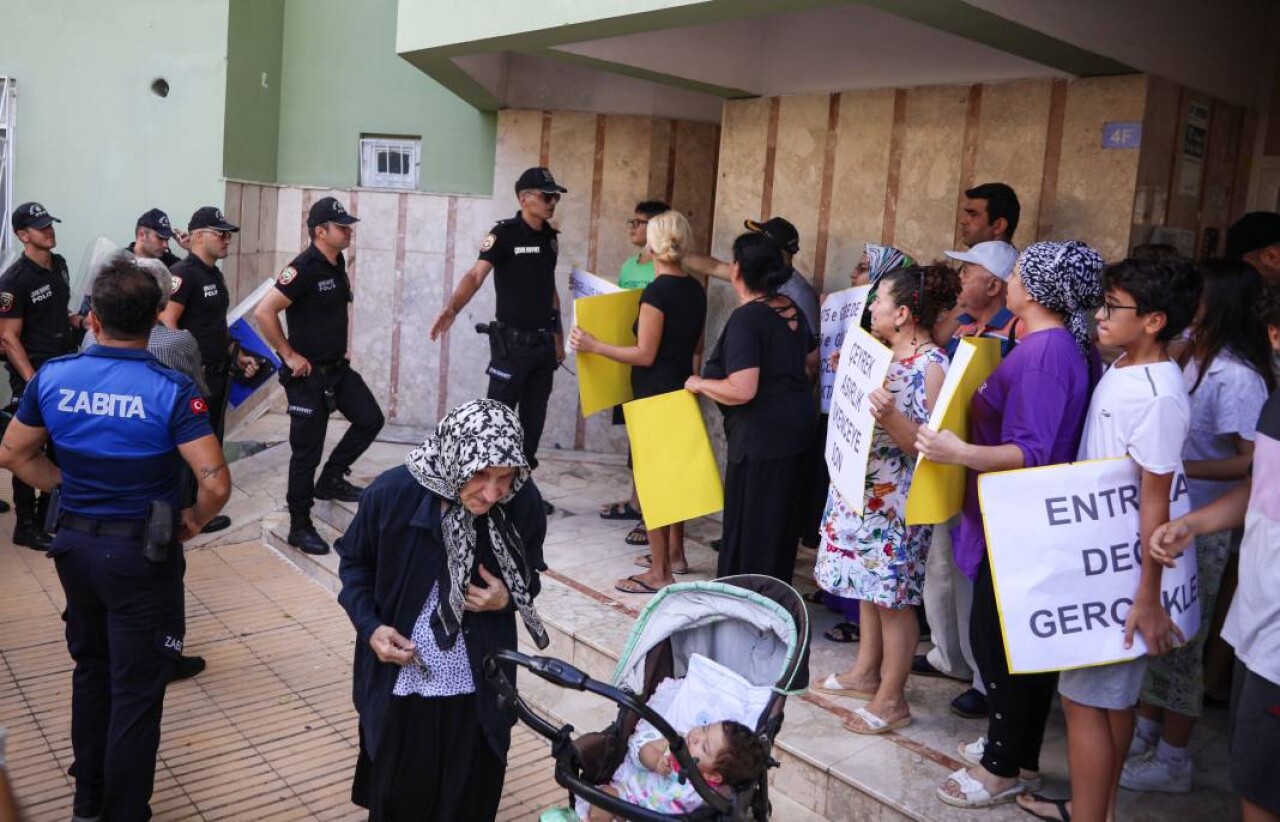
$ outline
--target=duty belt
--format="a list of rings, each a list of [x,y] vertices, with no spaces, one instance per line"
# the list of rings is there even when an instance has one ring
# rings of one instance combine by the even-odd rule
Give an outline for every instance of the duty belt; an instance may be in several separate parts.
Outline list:
[[[329,375],[340,372],[349,366],[349,362],[345,359],[341,359],[333,362],[323,363],[312,363],[312,371],[322,375]]]
[[[506,325],[501,325],[500,331],[506,341],[518,345],[534,345],[543,343],[549,340],[553,332],[547,329],[529,330],[516,329]]]
[[[58,523],[59,529],[67,529],[92,535],[131,538],[141,537],[145,533],[146,525],[146,519],[130,520],[105,520],[85,517],[64,512],[59,518]]]

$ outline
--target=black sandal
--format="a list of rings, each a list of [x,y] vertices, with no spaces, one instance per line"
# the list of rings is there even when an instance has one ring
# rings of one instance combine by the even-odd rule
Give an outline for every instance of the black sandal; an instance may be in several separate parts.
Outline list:
[[[1070,822],[1071,816],[1067,809],[1068,799],[1061,800],[1048,798],[1038,794],[1033,794],[1029,797],[1034,801],[1054,806],[1058,812],[1058,817],[1049,816],[1038,813],[1015,801],[1016,805],[1027,814],[1047,822]]]
[[[839,643],[851,643],[860,641],[860,626],[854,623],[848,622],[839,622],[830,629],[824,632],[824,637],[831,641]]]
[[[632,546],[645,546],[649,545],[649,540],[647,530],[643,522],[636,524],[624,539],[625,543]]]
[[[629,501],[611,503],[600,511],[599,515],[602,519],[609,520],[641,520],[642,516],[641,512],[634,508]]]

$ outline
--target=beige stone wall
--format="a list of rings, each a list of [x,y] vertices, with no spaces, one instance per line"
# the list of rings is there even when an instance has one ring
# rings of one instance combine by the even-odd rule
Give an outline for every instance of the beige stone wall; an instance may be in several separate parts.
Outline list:
[[[444,343],[431,343],[426,334],[447,295],[475,260],[480,243],[495,222],[517,211],[512,185],[522,169],[547,164],[570,193],[561,202],[555,222],[560,231],[559,290],[567,305],[567,276],[574,264],[613,278],[629,252],[625,224],[637,200],[662,197],[690,217],[700,249],[706,247],[710,233],[719,127],[707,124],[656,118],[566,112],[506,111],[499,115],[493,198],[368,190],[340,191],[227,182],[226,214],[242,227],[224,269],[236,301],[279,270],[306,245],[305,214],[314,201],[332,193],[361,219],[347,259],[356,295],[350,345],[353,365],[364,377],[393,424],[433,426],[439,415],[463,400],[485,395],[488,342],[471,329],[493,317],[494,291],[488,283],[462,313]],[[607,411],[582,421],[578,415],[576,379],[566,370],[558,371],[541,446],[618,452],[626,449],[624,429],[611,425]],[[576,371],[571,353],[566,364]]]

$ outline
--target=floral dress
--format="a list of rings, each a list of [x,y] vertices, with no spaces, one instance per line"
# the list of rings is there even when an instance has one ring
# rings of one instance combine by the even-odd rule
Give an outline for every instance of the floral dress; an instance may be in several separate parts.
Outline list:
[[[895,609],[921,605],[926,555],[934,526],[905,526],[905,506],[917,458],[902,451],[882,427],[874,428],[865,484],[865,503],[862,517],[852,510],[833,484],[830,488],[821,526],[822,541],[815,564],[815,580],[824,591],[842,597],[864,600],[886,608]],[[893,395],[896,408],[910,421],[924,423],[929,414],[925,406],[925,377],[928,367],[935,364],[945,370],[950,362],[942,349],[932,348],[891,364],[884,386]]]

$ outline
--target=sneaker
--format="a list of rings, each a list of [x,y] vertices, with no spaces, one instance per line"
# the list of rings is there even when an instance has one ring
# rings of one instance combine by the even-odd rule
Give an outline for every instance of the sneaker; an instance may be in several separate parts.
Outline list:
[[[1140,734],[1135,732],[1132,738],[1126,757],[1126,765],[1130,762],[1146,758],[1156,747],[1156,742],[1147,740]]]
[[[330,546],[319,535],[313,525],[307,524],[291,528],[287,536],[287,541],[289,545],[299,548],[302,552],[312,555],[324,555],[330,551]]]
[[[1192,763],[1189,758],[1180,764],[1175,764],[1154,755],[1149,755],[1141,759],[1125,761],[1120,781],[1121,787],[1131,790],[1143,792],[1188,793],[1192,790]]]
[[[322,500],[334,500],[346,502],[358,502],[361,494],[364,489],[354,485],[339,475],[338,477],[323,478],[316,486],[314,492],[314,498]]]
[[[51,546],[51,540],[47,534],[35,527],[34,523],[29,521],[17,521],[12,538],[15,545],[20,545],[38,551],[47,552]]]

